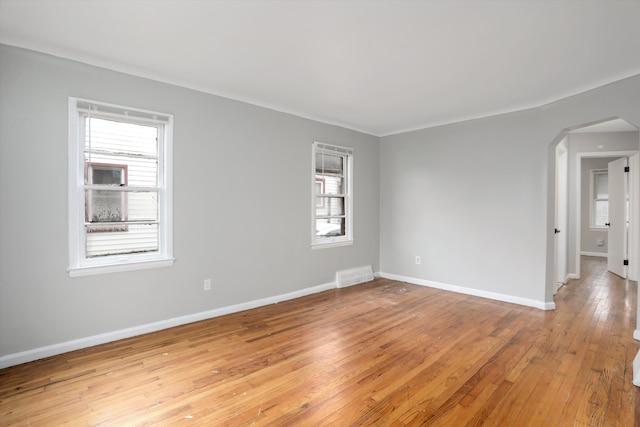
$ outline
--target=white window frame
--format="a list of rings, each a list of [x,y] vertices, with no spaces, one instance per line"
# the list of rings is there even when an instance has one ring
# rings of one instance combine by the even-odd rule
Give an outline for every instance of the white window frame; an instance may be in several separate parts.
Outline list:
[[[312,249],[321,249],[341,246],[352,245],[353,241],[353,150],[352,148],[328,144],[315,141],[312,146],[311,203],[311,245]],[[344,168],[344,180],[345,192],[339,196],[344,197],[345,215],[345,236],[320,237],[316,236],[316,215],[318,188],[324,188],[324,185],[317,186],[316,175],[316,154],[322,150],[336,154],[344,155],[345,159]]]
[[[167,266],[173,265],[173,241],[172,160],[173,156],[172,147],[173,119],[172,115],[77,98],[70,96],[68,106],[68,145],[68,180],[69,228],[69,275],[72,277]],[[125,122],[159,126],[160,131],[158,138],[158,221],[159,238],[157,251],[132,254],[122,254],[103,256],[90,258],[86,256],[85,231],[85,182],[84,139],[82,121],[89,113],[95,117],[117,119]]]
[[[590,189],[589,198],[590,202],[589,209],[589,228],[595,230],[606,230],[609,228],[605,225],[596,224],[596,205],[598,201],[607,200],[608,203],[608,199],[596,198],[596,184],[595,186],[596,175],[601,174],[608,174],[608,169],[590,169]]]

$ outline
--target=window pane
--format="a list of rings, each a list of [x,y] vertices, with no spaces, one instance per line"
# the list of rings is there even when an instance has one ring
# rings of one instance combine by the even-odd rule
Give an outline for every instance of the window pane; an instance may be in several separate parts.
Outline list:
[[[128,218],[129,221],[146,221],[144,220],[154,221],[158,219],[158,196],[157,192],[130,192],[126,195],[128,200],[127,208]]]
[[[158,196],[157,192],[129,192],[122,190],[86,190],[86,216],[85,220],[88,222],[111,222],[134,221],[154,221],[158,219]]]
[[[117,185],[126,183],[125,178],[125,171],[121,168],[106,168],[92,167],[91,182],[97,184],[106,184]]]
[[[594,190],[596,199],[608,199],[608,175],[607,171],[602,173],[594,173]]]
[[[321,188],[321,191],[317,194],[345,194],[344,185],[344,179],[341,177],[321,175],[316,175],[316,189]],[[321,185],[317,184],[321,183]]]
[[[86,146],[92,150],[103,151],[111,151],[119,153],[132,154],[153,155],[157,155],[157,148],[158,128],[154,126],[141,125],[137,124],[121,122],[93,117],[87,117],[85,122],[86,140]]]
[[[322,153],[320,152],[316,154],[316,173],[321,174],[337,174],[342,175],[344,170],[344,157],[330,154]]]
[[[316,220],[316,237],[326,237],[345,236],[345,218],[333,218],[331,219],[320,219]]]
[[[345,199],[342,197],[316,197],[316,216],[337,216],[345,214]]]
[[[86,232],[86,255],[88,258],[108,255],[125,254],[154,251],[158,251],[158,224],[129,224],[116,226],[110,225],[97,225],[91,224],[85,226]]]
[[[594,221],[595,225],[600,226],[604,226],[608,221],[608,200],[596,200],[595,203],[595,216]]]
[[[86,222],[116,222],[125,221],[126,217],[126,205],[125,194],[117,191],[86,190]]]

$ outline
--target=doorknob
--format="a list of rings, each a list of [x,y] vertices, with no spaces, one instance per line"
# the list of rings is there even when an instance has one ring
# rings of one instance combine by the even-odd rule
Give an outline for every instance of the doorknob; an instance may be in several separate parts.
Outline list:
[[[603,225],[607,226],[610,226],[610,223],[608,222]]]
[[[554,229],[554,234],[557,234],[561,232],[559,229],[555,228]]]

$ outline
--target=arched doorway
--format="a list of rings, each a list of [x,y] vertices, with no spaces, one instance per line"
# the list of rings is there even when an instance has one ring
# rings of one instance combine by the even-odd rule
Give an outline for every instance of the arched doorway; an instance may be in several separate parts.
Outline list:
[[[637,126],[619,118],[608,118],[600,121],[573,126],[560,132],[550,145],[550,168],[555,174],[549,185],[549,207],[550,211],[548,215],[550,241],[547,248],[554,253],[547,260],[553,260],[553,266],[548,269],[546,293],[550,299],[557,289],[557,275],[564,270],[568,279],[580,277],[580,256],[583,251],[583,229],[588,227],[583,218],[583,205],[589,200],[584,197],[584,178],[581,174],[581,160],[589,158],[613,158],[631,155],[640,151],[640,135]],[[629,263],[629,278],[637,281],[640,241],[640,221],[638,217],[640,209],[638,185],[640,181],[637,170],[630,181],[632,185],[630,202],[629,235],[629,254],[631,259]],[[569,164],[567,169],[568,197],[566,201],[568,209],[566,236],[568,243],[565,254],[556,252],[564,246],[555,244],[558,237],[554,231],[559,229],[561,234],[564,230],[558,228],[558,214],[562,212],[562,207],[558,197],[557,183],[563,181],[557,177],[559,155],[564,151],[557,148],[565,145],[569,153]],[[558,266],[564,257],[566,264]]]

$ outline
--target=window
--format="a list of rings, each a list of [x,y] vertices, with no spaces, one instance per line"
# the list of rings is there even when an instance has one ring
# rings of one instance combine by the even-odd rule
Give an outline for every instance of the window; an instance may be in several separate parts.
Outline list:
[[[312,220],[312,246],[319,247],[326,247],[352,244],[353,240],[352,233],[352,187],[353,149],[315,142],[313,146],[313,168],[312,189],[313,193]]]
[[[591,170],[591,181],[590,185],[591,195],[590,218],[591,220],[590,226],[593,228],[606,228],[608,222],[608,210],[609,206],[608,201],[608,172],[605,168],[604,170]]]
[[[75,98],[69,98],[69,235],[70,275],[75,276],[169,265],[173,263],[172,242],[171,144],[172,140],[172,116]]]

